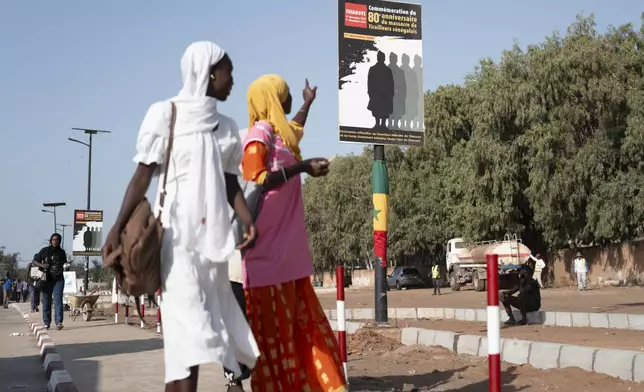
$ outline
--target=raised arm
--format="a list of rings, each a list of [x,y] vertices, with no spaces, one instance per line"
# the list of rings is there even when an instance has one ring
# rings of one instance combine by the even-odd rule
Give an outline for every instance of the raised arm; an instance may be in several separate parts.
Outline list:
[[[303,91],[303,98],[304,102],[302,106],[298,111],[294,117],[293,116],[292,121],[304,128],[309,112],[310,108],[312,104],[316,97],[317,91],[317,86],[311,87],[307,78],[305,81],[305,87]]]

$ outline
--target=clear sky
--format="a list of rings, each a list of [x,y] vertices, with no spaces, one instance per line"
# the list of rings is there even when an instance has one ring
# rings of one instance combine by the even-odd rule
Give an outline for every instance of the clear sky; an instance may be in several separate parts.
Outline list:
[[[0,170],[2,183],[0,209],[0,244],[29,260],[53,231],[52,215],[41,212],[43,202],[65,201],[68,205],[58,210],[58,223],[73,224],[73,209],[86,207],[87,147],[67,141],[67,137],[84,138],[70,130],[71,126],[112,130],[112,134],[95,136],[93,159],[92,209],[104,209],[107,228],[113,222],[134,167],[132,160],[138,128],[149,104],[175,95],[180,87],[180,58],[186,46],[194,40],[212,40],[228,51],[235,65],[235,85],[231,97],[219,109],[237,120],[242,128],[247,125],[245,90],[252,80],[265,73],[279,73],[289,81],[295,99],[294,108],[301,104],[301,88],[306,77],[319,86],[318,99],[311,113],[302,147],[305,156],[327,156],[361,151],[361,146],[337,143],[337,0],[283,0],[265,1],[165,0],[113,1],[49,0],[5,0],[0,2]],[[631,21],[638,26],[642,3],[632,0],[552,0],[536,1],[494,0],[485,2],[469,0],[420,0],[423,6],[424,73],[425,89],[433,89],[440,84],[460,83],[482,57],[498,58],[502,50],[510,48],[516,39],[521,45],[536,43],[555,30],[565,29],[579,13],[594,13],[601,29]],[[66,233],[66,246],[71,249],[71,226]]]

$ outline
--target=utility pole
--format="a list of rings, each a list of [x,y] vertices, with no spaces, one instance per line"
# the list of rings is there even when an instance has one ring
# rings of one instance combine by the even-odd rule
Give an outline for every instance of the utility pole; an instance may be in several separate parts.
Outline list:
[[[62,227],[62,248],[65,249],[65,234],[66,228],[72,226],[71,224],[59,224],[56,226]]]
[[[42,209],[42,212],[49,213],[53,214],[54,224],[54,233],[57,233],[57,220],[56,209],[57,207],[66,206],[66,202],[54,202],[52,203],[42,203],[43,207],[48,207],[53,209],[50,210],[46,209]]]
[[[378,324],[388,323],[387,284],[387,234],[388,202],[389,186],[384,145],[374,145],[374,153],[372,165],[373,223],[374,227],[373,233],[374,237],[374,255],[376,259],[374,266],[375,282],[374,286],[375,296],[375,322]]]
[[[78,128],[72,128],[72,130],[82,131],[88,135],[88,143],[72,138],[68,138],[68,140],[85,146],[89,149],[88,162],[88,169],[87,192],[87,210],[91,210],[91,185],[92,163],[92,141],[93,135],[108,133],[112,133],[110,131],[90,129]],[[84,295],[87,295],[87,291],[89,280],[89,263],[90,257],[86,255],[85,269],[85,273],[83,291],[84,289]]]

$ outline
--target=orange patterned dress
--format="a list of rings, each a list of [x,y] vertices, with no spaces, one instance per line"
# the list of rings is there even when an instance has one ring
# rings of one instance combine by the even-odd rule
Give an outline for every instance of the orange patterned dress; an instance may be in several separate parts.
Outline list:
[[[307,276],[282,283],[263,286],[246,288],[246,305],[249,324],[254,334],[261,353],[256,365],[251,374],[251,389],[256,392],[347,392],[347,384],[340,359],[338,342],[323,311],[312,285],[310,278]],[[242,163],[244,179],[263,183],[267,174],[266,162],[268,148],[260,142],[250,142],[245,145]],[[260,213],[272,214],[268,209],[263,208]],[[261,239],[261,229],[258,224],[259,235]],[[310,259],[301,261],[311,263]]]

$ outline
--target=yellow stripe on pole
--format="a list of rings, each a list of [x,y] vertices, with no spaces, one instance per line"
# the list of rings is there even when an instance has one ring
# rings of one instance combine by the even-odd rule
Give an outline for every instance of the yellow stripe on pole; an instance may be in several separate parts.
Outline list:
[[[388,194],[375,193],[377,194],[373,194],[373,221],[374,231],[387,231],[388,205]]]

